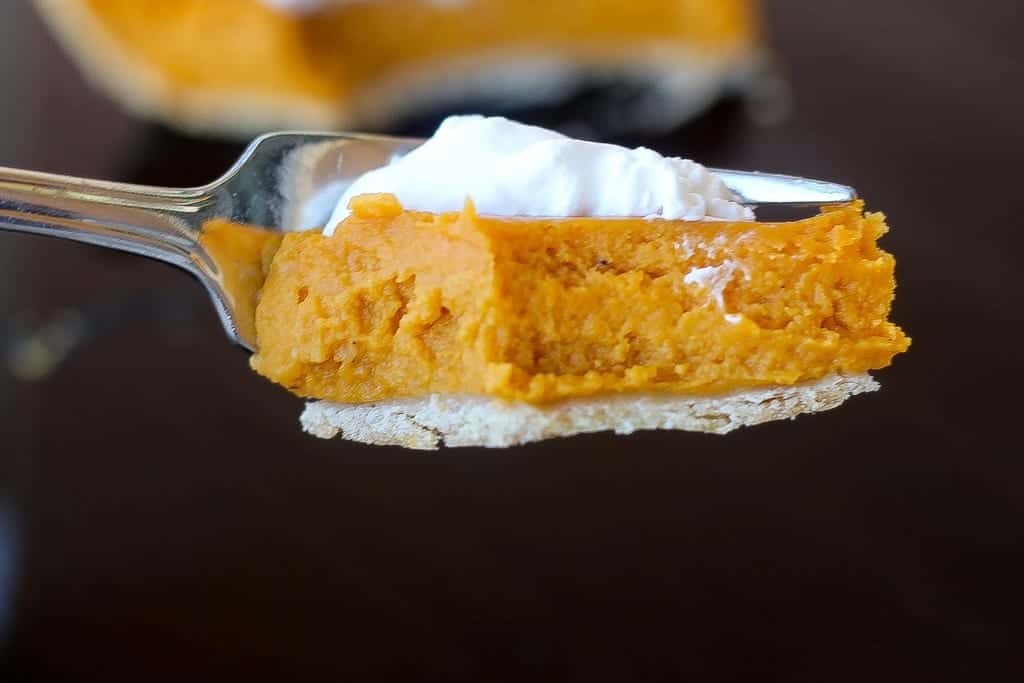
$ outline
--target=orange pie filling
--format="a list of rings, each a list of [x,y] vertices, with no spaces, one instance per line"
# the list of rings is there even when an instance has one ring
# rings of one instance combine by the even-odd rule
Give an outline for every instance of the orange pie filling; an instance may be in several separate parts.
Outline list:
[[[752,0],[674,0],[555,2],[484,0],[448,4],[417,0],[329,3],[321,12],[294,14],[272,10],[259,0],[79,0],[119,45],[163,76],[171,87],[233,91],[266,90],[339,100],[382,79],[400,77],[415,68],[433,68],[453,60],[523,59],[527,55],[549,55],[614,64],[682,49],[711,57],[747,54],[757,42],[757,14]]]
[[[789,385],[835,374],[855,374],[887,366],[911,341],[887,319],[895,287],[893,257],[876,246],[887,227],[881,213],[864,214],[860,201],[803,220],[781,223],[581,218],[537,219],[479,217],[470,202],[462,212],[441,214],[405,211],[393,195],[363,195],[352,201],[352,213],[331,238],[312,232],[287,234],[270,263],[255,317],[259,351],[251,360],[254,370],[302,396],[344,403],[367,402],[437,393],[483,395],[542,404],[576,397],[633,392],[708,394],[769,385]]]
[[[32,0],[89,78],[131,109],[185,128],[239,135],[293,128],[327,130],[387,127],[387,121],[406,115],[464,108],[472,102],[508,109],[563,102],[575,94],[587,92],[587,100],[610,104],[587,114],[599,127],[664,130],[695,116],[721,95],[748,91],[767,67],[757,0],[324,0]],[[628,84],[631,98],[615,97],[606,86]]]

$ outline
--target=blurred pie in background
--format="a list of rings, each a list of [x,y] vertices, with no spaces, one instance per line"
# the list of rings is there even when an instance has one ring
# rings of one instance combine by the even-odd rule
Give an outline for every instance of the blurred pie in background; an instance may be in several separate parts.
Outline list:
[[[592,107],[593,124],[604,129],[658,130],[682,123],[727,92],[741,92],[751,84],[763,59],[755,0],[36,0],[39,9],[88,76],[114,98],[138,113],[195,132],[240,136],[276,129],[384,128],[400,117],[467,106],[497,109],[556,104],[588,88],[601,87],[617,93],[611,105]]]

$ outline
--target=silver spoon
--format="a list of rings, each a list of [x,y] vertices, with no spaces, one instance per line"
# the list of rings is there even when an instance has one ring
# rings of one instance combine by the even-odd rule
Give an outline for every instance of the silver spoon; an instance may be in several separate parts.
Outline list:
[[[346,188],[360,175],[394,161],[421,144],[422,140],[357,134],[273,133],[258,137],[220,179],[196,188],[162,188],[93,180],[0,167],[0,229],[65,238],[143,255],[178,266],[198,277],[208,291],[230,340],[253,352],[257,349],[253,324],[254,298],[234,293],[224,277],[229,267],[223,253],[214,253],[202,239],[204,225],[215,218],[280,231],[319,227],[326,221]],[[714,169],[742,204],[757,206],[813,207],[850,202],[858,196],[852,187],[790,176]]]

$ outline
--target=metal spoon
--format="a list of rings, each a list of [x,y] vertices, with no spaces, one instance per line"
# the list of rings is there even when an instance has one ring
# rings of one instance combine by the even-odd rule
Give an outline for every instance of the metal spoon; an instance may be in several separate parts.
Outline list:
[[[237,268],[232,255],[204,240],[204,226],[216,218],[278,232],[322,226],[347,187],[362,174],[396,160],[419,145],[422,140],[357,134],[273,133],[258,137],[225,175],[210,184],[193,188],[161,188],[85,179],[0,167],[0,229],[59,237],[139,254],[177,265],[197,277],[207,289],[230,340],[254,352],[257,346],[253,323],[255,300],[251,292],[240,291],[226,274]],[[788,176],[715,169],[740,202],[749,205],[818,206],[850,202],[858,196],[852,187]]]

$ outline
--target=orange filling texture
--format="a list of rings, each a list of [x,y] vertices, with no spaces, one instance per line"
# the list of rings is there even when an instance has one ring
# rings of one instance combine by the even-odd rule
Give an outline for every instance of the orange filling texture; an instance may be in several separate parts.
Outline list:
[[[316,232],[287,234],[272,260],[256,313],[259,353],[252,358],[253,369],[303,396],[350,403],[441,393],[486,395],[538,403],[588,395],[628,392],[715,393],[740,388],[802,382],[835,373],[858,373],[886,366],[911,343],[899,328],[887,321],[894,290],[894,259],[875,244],[887,229],[882,214],[865,214],[860,202],[797,221],[776,224],[584,218],[560,219],[493,218],[477,216],[469,203],[462,213],[435,214],[404,211],[392,195],[364,195],[353,200],[352,214],[331,238]]]
[[[515,60],[534,55],[594,59],[617,66],[628,56],[642,58],[656,52],[684,47],[694,54],[731,55],[746,52],[756,41],[757,20],[753,0],[477,0],[446,7],[428,0],[374,0],[346,3],[308,14],[290,14],[270,9],[259,0],[82,0],[121,46],[168,78],[168,85],[181,87],[299,94],[320,98],[340,98],[379,79],[397,77],[415,67],[434,68],[448,60]]]

